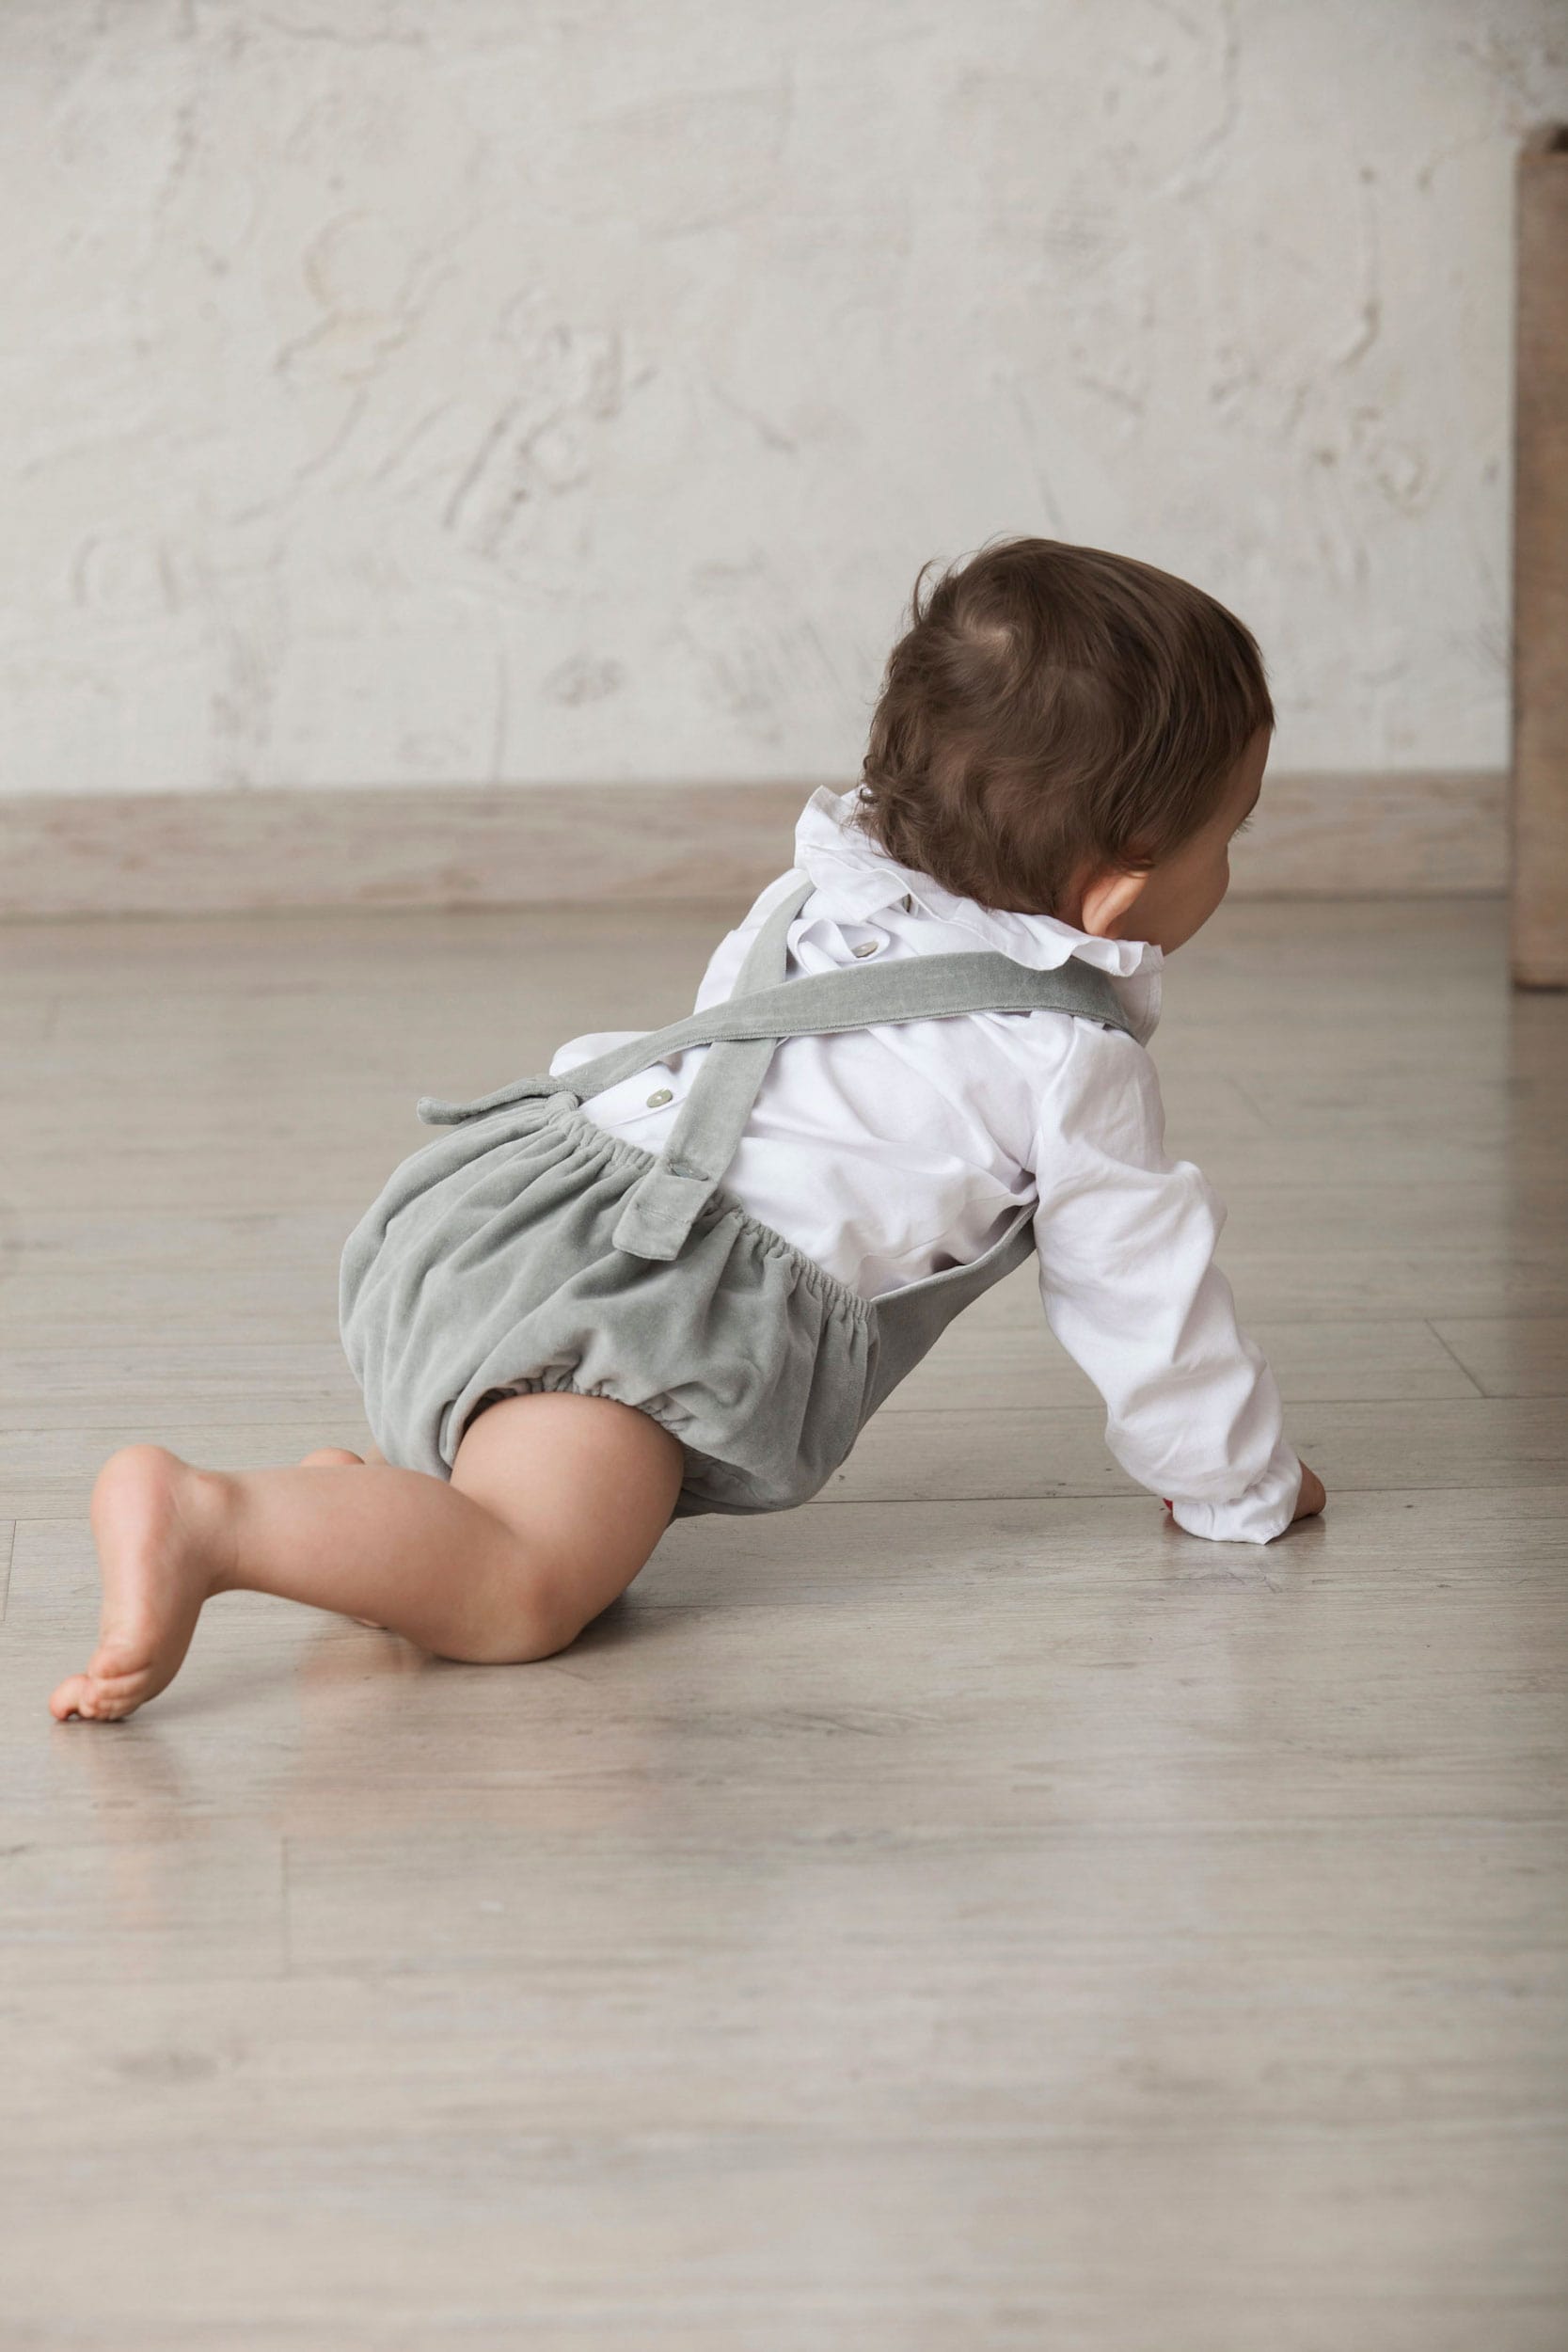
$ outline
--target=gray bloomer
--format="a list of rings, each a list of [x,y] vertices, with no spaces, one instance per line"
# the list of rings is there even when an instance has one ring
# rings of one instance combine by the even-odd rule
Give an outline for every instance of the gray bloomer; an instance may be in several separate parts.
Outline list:
[[[803,877],[759,930],[729,1000],[558,1075],[532,1075],[467,1104],[421,1100],[420,1120],[452,1129],[403,1162],[346,1242],[341,1275],[341,1334],[376,1442],[389,1462],[447,1476],[470,1420],[500,1397],[548,1390],[608,1397],[648,1413],[682,1442],[687,1465],[677,1513],[773,1511],[807,1501],[846,1459],[866,1421],[960,1311],[1031,1255],[1033,1210],[1024,1206],[983,1256],[867,1301],[721,1191],[776,1044],[784,1038],[976,1012],[1055,1009],[1130,1032],[1132,1025],[1107,975],[1078,961],[1037,972],[993,951],[925,956],[786,979],[788,928],[814,887]],[[710,1047],[659,1156],[596,1128],[579,1105],[608,1087],[698,1044]]]

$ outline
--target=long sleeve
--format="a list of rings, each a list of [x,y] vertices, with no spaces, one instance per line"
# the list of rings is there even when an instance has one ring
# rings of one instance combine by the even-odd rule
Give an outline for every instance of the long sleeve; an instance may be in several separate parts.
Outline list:
[[[1126,1037],[1078,1021],[1043,1115],[1035,1165],[1040,1199],[1036,1223],[1042,1302],[1053,1334],[1095,1383],[1107,1406],[1106,1443],[1132,1477],[1171,1502],[1177,1521],[1189,1534],[1225,1540],[1269,1541],[1290,1524],[1299,1493],[1302,1467],[1282,1435],[1282,1402],[1260,1351],[1238,1329],[1231,1290],[1213,1259],[1224,1209],[1196,1166],[1168,1159],[1164,1143],[1164,1111],[1154,1068],[1144,1049]]]

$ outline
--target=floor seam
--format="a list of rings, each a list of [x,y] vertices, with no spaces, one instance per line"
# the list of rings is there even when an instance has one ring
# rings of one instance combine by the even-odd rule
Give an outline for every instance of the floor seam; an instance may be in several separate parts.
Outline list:
[[[1475,1391],[1476,1394],[1490,1401],[1506,1401],[1492,1398],[1490,1391],[1484,1389],[1452,1348],[1434,1320],[1429,1317],[1425,1319],[1427,1327]]]

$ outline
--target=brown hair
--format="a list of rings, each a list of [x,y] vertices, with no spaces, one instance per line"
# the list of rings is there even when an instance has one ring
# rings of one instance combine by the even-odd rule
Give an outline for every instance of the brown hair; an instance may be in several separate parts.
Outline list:
[[[855,821],[894,859],[990,908],[1053,914],[1085,870],[1148,868],[1179,848],[1211,818],[1249,740],[1275,721],[1259,647],[1247,628],[1208,595],[1171,575],[1120,555],[1038,538],[1019,538],[990,546],[927,585],[927,565],[915,583],[909,628],[892,651],[872,724]]]

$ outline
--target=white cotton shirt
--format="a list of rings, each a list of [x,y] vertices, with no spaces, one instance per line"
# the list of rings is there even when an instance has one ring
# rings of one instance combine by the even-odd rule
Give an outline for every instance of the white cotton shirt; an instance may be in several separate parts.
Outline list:
[[[851,822],[858,796],[821,789],[808,803],[796,831],[796,868],[774,882],[714,952],[695,999],[698,1011],[729,996],[756,930],[803,877],[815,886],[788,931],[788,977],[926,954],[997,950],[1029,968],[1054,969],[1075,957],[1108,973],[1133,1025],[1132,1036],[1056,1010],[971,1014],[784,1040],[776,1049],[723,1188],[750,1212],[867,1299],[981,1255],[1025,1203],[1033,1206],[1042,1301],[1050,1327],[1105,1399],[1108,1446],[1130,1475],[1169,1501],[1184,1531],[1217,1539],[1268,1541],[1291,1521],[1302,1467],[1283,1437],[1279,1391],[1259,1350],[1238,1330],[1230,1287],[1212,1259],[1225,1211],[1196,1166],[1166,1157],[1159,1082],[1145,1046],[1159,1019],[1163,954],[1142,942],[1098,939],[1050,917],[988,910],[895,863]],[[699,1046],[591,1097],[582,1107],[597,1125],[655,1153],[661,1150],[707,1049]],[[558,1075],[643,1031],[575,1039],[551,1062]]]

